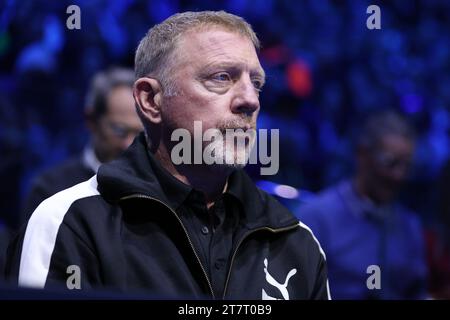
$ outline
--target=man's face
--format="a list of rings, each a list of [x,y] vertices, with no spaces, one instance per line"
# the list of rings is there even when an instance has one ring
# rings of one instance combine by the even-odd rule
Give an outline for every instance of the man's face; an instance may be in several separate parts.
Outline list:
[[[178,128],[185,128],[193,135],[194,121],[201,121],[203,132],[209,128],[218,129],[225,134],[225,129],[255,129],[257,116],[260,108],[259,99],[259,92],[263,85],[265,76],[254,47],[250,40],[238,34],[218,29],[207,31],[193,30],[182,36],[177,45],[175,53],[174,72],[172,79],[175,84],[176,95],[163,97],[162,108],[162,116],[166,134],[169,138],[172,131]],[[234,146],[223,145],[225,152],[235,153],[232,159],[236,158],[236,153],[245,152],[245,150],[236,150]],[[204,142],[203,147],[210,143]]]
[[[409,139],[400,135],[385,135],[380,140],[378,148],[369,155],[367,159],[368,164],[367,167],[369,179],[367,179],[368,187],[373,198],[380,203],[386,203],[393,200],[407,176],[411,163],[414,150],[414,143]]]
[[[132,93],[132,89],[126,86],[118,86],[109,93],[106,103],[107,107],[107,112],[95,122],[93,133],[93,142],[97,157],[102,162],[113,160],[131,144],[134,138],[139,132],[143,130],[142,125],[135,109],[134,100]]]

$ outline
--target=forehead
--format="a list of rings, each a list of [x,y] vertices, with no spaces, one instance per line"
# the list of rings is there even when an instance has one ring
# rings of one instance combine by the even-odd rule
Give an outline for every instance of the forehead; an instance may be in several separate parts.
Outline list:
[[[134,100],[132,90],[133,89],[129,87],[124,85],[119,85],[111,90],[107,96],[107,113],[111,115],[122,115],[127,114],[134,111]]]
[[[260,73],[264,73],[259,61],[255,48],[251,40],[237,33],[216,28],[206,30],[194,29],[187,32],[179,39],[176,48],[179,65],[198,67],[202,67],[219,63],[236,64],[244,67],[250,71],[257,71]]]

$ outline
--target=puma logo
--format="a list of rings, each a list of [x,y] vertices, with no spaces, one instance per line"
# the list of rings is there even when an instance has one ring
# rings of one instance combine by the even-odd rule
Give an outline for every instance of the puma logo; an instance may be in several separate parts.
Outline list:
[[[295,275],[297,273],[297,269],[295,268],[289,271],[283,284],[280,283],[268,273],[268,261],[266,257],[264,260],[264,270],[266,277],[266,281],[271,285],[277,288],[280,292],[284,300],[289,300],[289,293],[287,289],[288,283],[291,277]],[[278,299],[268,295],[265,291],[266,290],[262,289],[262,299],[265,300],[281,300],[283,299]]]

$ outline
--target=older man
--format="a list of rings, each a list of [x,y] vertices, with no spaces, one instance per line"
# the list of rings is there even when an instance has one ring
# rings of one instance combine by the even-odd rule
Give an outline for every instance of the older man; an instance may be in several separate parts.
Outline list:
[[[223,12],[188,12],[172,16],[149,30],[137,49],[135,64],[137,79],[133,90],[138,112],[146,130],[118,160],[100,167],[97,176],[44,201],[34,213],[25,232],[18,272],[18,285],[45,288],[59,286],[84,289],[106,287],[128,292],[144,292],[163,297],[257,299],[329,299],[324,253],[311,232],[280,204],[256,187],[243,171],[241,158],[247,154],[253,139],[242,145],[222,141],[212,152],[217,161],[208,164],[203,161],[175,163],[172,152],[174,148],[173,133],[179,128],[195,137],[196,121],[200,121],[203,133],[211,129],[222,134],[227,131],[254,129],[260,107],[258,96],[266,77],[257,57],[258,40],[250,25],[239,17]],[[201,150],[205,151],[210,144],[201,140]],[[195,152],[198,141],[193,141]]]

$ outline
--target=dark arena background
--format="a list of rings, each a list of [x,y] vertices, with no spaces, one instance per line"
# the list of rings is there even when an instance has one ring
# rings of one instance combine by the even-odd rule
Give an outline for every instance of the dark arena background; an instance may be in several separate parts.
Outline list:
[[[175,13],[184,11],[223,10],[241,16],[251,24],[261,41],[260,60],[266,74],[266,84],[260,95],[261,108],[257,128],[279,129],[279,169],[276,175],[261,176],[258,165],[250,165],[246,169],[258,186],[274,196],[301,219],[301,206],[315,199],[320,192],[353,175],[357,167],[355,145],[365,119],[377,111],[392,110],[405,117],[415,129],[415,149],[408,175],[396,200],[421,220],[427,269],[427,294],[423,298],[450,299],[450,211],[449,207],[450,173],[449,164],[450,153],[450,1],[439,0],[419,1],[399,0],[395,1],[257,0],[202,1],[198,0],[129,0],[113,1],[101,0],[41,1],[0,0],[0,197],[1,261],[3,266],[8,241],[21,226],[20,214],[34,178],[44,171],[81,152],[88,141],[89,135],[83,115],[86,92],[93,74],[110,66],[133,67],[137,45],[149,28]],[[80,8],[79,26],[73,25],[73,11],[66,12],[71,4]],[[367,12],[370,5],[379,7],[379,21],[373,17],[374,11]]]

